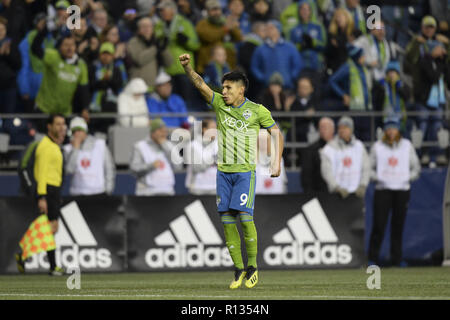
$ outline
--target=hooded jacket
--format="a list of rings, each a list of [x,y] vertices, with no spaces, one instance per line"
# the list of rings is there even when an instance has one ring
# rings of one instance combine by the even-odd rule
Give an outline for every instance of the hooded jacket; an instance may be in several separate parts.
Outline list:
[[[148,110],[146,101],[145,96],[141,96],[136,99],[133,94],[145,94],[148,88],[143,80],[139,78],[135,78],[130,81],[118,98],[118,103],[119,125],[126,127],[148,127],[149,123]]]

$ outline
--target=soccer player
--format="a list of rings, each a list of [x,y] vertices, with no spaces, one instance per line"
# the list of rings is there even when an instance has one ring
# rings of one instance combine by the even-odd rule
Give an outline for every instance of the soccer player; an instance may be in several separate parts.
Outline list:
[[[234,279],[230,285],[231,289],[239,288],[245,278],[245,287],[252,288],[258,283],[257,258],[257,233],[253,218],[255,190],[255,175],[257,144],[257,139],[260,127],[267,129],[275,141],[277,154],[274,161],[271,165],[271,177],[278,177],[280,173],[280,166],[284,143],[281,133],[270,113],[264,106],[250,101],[244,96],[248,85],[248,80],[245,74],[239,71],[232,71],[224,75],[222,79],[222,94],[215,92],[208,87],[202,78],[190,67],[190,54],[181,54],[179,59],[189,79],[215,111],[217,120],[219,149],[218,158],[217,187],[217,204],[223,225],[226,244],[235,267],[235,274]],[[248,260],[246,270],[243,262],[240,237],[236,224],[238,218],[240,219]]]

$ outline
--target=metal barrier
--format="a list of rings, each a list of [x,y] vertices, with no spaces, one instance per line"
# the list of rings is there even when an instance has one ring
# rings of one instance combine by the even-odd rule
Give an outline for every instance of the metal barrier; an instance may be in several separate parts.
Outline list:
[[[300,142],[296,140],[296,135],[297,131],[296,122],[296,118],[305,118],[313,121],[322,117],[338,118],[342,116],[359,117],[368,117],[371,119],[370,124],[370,141],[363,141],[366,147],[370,147],[377,139],[376,132],[376,119],[387,115],[381,111],[317,111],[311,114],[303,111],[272,111],[272,117],[278,120],[285,119],[290,119],[289,141],[285,141],[285,148],[288,150],[287,153],[291,161],[290,170],[298,170],[296,164],[297,150],[307,147],[310,142]],[[150,118],[163,117],[169,117],[173,118],[180,117],[192,117],[197,119],[210,118],[215,118],[214,112],[189,112],[187,113],[154,113],[150,114]],[[0,119],[13,119],[17,118],[30,120],[37,119],[46,119],[49,115],[41,114],[0,114]],[[116,113],[90,113],[90,119],[119,119],[119,117],[127,117],[131,118],[137,116],[149,115],[148,114],[120,115]],[[442,112],[438,111],[432,112],[428,112],[427,115],[432,116],[442,116],[442,121],[448,121],[450,118],[450,110],[447,109]],[[439,146],[438,141],[423,141],[421,144],[422,147],[434,147]],[[421,111],[406,111],[407,119],[410,119],[422,115]],[[23,150],[25,146],[17,145],[9,145],[8,150],[15,151]]]

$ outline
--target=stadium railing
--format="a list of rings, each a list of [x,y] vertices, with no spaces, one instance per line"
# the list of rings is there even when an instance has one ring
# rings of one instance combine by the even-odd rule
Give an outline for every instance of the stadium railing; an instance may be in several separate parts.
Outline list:
[[[286,120],[290,122],[290,128],[287,132],[285,144],[285,155],[291,160],[288,170],[298,170],[299,168],[296,163],[297,156],[297,150],[307,147],[312,141],[297,141],[296,137],[297,129],[296,118],[308,119],[317,123],[320,118],[325,117],[329,117],[337,120],[340,116],[361,117],[366,117],[370,118],[370,140],[363,142],[368,149],[378,139],[377,134],[377,120],[387,115],[383,112],[379,111],[317,111],[311,114],[303,111],[291,111],[287,112],[281,111],[275,111],[271,114],[277,121]],[[213,112],[188,112],[186,113],[154,113],[150,114],[150,118],[165,117],[187,117],[192,121],[195,119],[200,120],[204,118],[210,118],[215,116]],[[6,114],[4,113],[0,115],[0,120],[13,119],[17,118],[30,120],[45,119],[49,116],[43,114],[36,114],[12,113]],[[143,116],[138,114],[132,115],[119,115],[116,113],[91,113],[90,119],[117,119],[124,117]],[[443,122],[450,120],[450,110],[447,109],[442,112],[437,111],[427,113],[428,116],[441,116]],[[426,141],[423,138],[419,145],[414,145],[417,149],[424,147],[440,147],[439,141]],[[423,114],[419,111],[406,111],[406,115],[409,122],[415,126],[416,120],[415,118]],[[23,145],[8,145],[8,151],[21,151],[26,147]]]

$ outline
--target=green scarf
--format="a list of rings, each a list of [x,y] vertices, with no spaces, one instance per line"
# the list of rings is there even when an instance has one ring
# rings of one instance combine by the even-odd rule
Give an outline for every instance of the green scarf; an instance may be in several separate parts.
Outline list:
[[[368,99],[368,103],[367,108],[365,105],[363,83],[360,77],[358,69],[355,63],[350,59],[348,59],[348,62],[350,74],[350,98],[351,96],[350,105],[350,110],[358,110],[356,111],[365,110],[372,110],[371,97],[370,86],[368,82],[370,78],[368,70],[363,66],[363,71],[365,75],[367,83]]]

